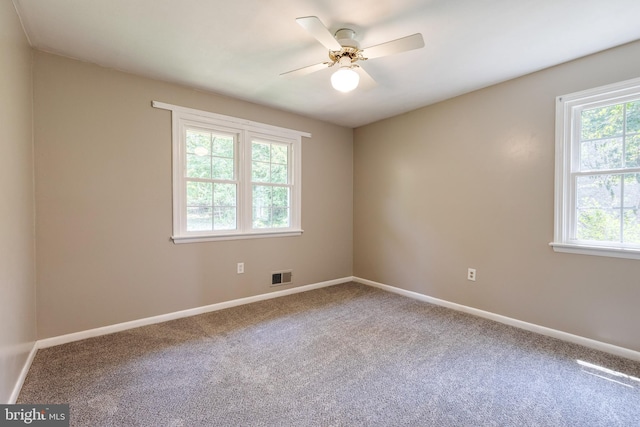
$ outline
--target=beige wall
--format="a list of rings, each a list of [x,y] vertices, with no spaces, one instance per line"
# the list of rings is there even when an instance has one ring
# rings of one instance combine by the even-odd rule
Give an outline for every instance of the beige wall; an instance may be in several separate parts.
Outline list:
[[[556,253],[547,245],[553,238],[555,96],[640,76],[640,41],[459,97],[354,130],[354,275],[570,333],[640,351],[640,261]],[[467,267],[477,268],[477,282],[466,281]]]
[[[8,0],[1,0],[0,6],[0,237],[0,402],[7,403],[36,337],[35,312],[35,273],[33,175],[32,102],[31,51],[12,3]]]
[[[152,80],[44,53],[35,53],[34,72],[37,236],[38,338],[44,338],[282,289],[268,287],[270,271],[293,268],[296,286],[354,275],[640,351],[640,340],[635,327],[640,321],[640,265],[637,261],[554,253],[548,246],[553,234],[554,96],[639,76],[640,43],[635,43],[460,97],[355,130],[351,130],[241,101]],[[313,133],[313,138],[303,141],[303,237],[174,245],[171,241],[171,161],[170,112],[151,108],[152,99]],[[30,53],[13,9],[1,12],[0,102],[2,106],[0,188],[5,202],[0,209],[5,238],[0,245],[2,256],[1,321],[12,328],[2,328],[0,400],[7,395],[35,337],[33,271]],[[478,269],[478,282],[466,281],[467,266]],[[246,274],[235,274],[236,262],[245,262]]]
[[[269,287],[272,270],[293,269],[295,286],[352,276],[352,164],[352,130],[245,102],[139,77],[57,56],[38,52],[34,64],[37,235],[38,337],[45,338],[282,289]],[[171,178],[171,112],[150,107],[153,100],[189,107],[313,133],[311,139],[303,138],[303,236],[296,237],[214,242],[175,245],[169,239],[172,231]],[[236,275],[236,262],[244,262],[246,274]]]

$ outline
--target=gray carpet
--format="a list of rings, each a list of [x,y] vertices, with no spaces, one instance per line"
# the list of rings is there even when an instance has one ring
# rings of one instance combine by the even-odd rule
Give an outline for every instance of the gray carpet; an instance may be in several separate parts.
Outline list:
[[[578,346],[354,283],[349,283],[90,339],[38,351],[17,403],[70,403],[72,426],[571,426],[640,426],[640,364]]]

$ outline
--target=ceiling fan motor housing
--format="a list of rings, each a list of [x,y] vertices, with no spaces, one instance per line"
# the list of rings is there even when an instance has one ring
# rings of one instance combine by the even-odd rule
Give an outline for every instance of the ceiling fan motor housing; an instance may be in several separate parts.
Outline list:
[[[332,65],[336,63],[342,67],[349,66],[349,63],[353,64],[359,60],[364,60],[358,43],[355,39],[356,34],[354,30],[345,28],[335,31],[335,37],[342,47],[341,51],[329,51],[329,56],[333,63]]]

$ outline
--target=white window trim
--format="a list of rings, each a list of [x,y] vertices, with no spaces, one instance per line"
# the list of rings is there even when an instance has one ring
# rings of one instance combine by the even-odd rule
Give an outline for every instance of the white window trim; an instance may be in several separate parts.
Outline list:
[[[301,226],[302,196],[301,173],[301,137],[311,138],[311,133],[288,129],[252,121],[174,105],[152,100],[152,107],[172,111],[172,164],[173,234],[171,238],[175,244],[227,240],[295,236],[303,234]],[[184,233],[184,203],[182,167],[184,160],[180,142],[182,129],[185,124],[195,126],[199,124],[213,126],[237,134],[246,141],[255,136],[270,141],[291,143],[293,164],[292,179],[293,184],[291,198],[291,226],[284,229],[274,229],[258,230],[247,228],[245,224],[250,224],[251,212],[247,212],[246,206],[251,206],[250,194],[251,182],[245,179],[239,186],[237,220],[238,230],[195,233]],[[237,155],[238,168],[242,171],[250,170],[251,160],[241,148]]]
[[[548,244],[557,252],[635,259],[640,259],[640,248],[630,247],[624,245],[598,244],[571,239],[571,228],[575,221],[575,203],[572,199],[574,192],[571,181],[572,161],[576,154],[572,148],[572,135],[576,130],[577,124],[573,122],[573,110],[603,103],[609,104],[619,102],[624,102],[625,98],[640,93],[640,78],[621,82],[556,97],[556,124],[555,173],[555,206],[554,229],[554,241]]]

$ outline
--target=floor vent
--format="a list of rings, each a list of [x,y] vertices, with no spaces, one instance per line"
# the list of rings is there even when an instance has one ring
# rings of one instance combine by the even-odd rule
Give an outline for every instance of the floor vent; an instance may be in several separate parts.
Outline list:
[[[290,269],[289,271],[285,271],[277,272],[272,273],[272,278],[271,285],[274,286],[278,286],[282,285],[291,284],[292,282],[292,272]]]

